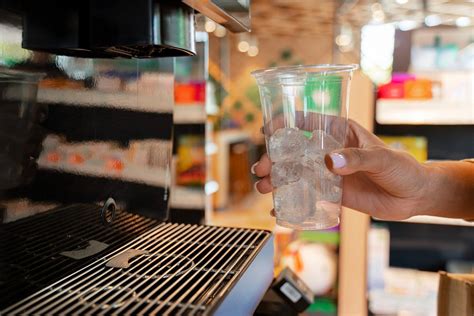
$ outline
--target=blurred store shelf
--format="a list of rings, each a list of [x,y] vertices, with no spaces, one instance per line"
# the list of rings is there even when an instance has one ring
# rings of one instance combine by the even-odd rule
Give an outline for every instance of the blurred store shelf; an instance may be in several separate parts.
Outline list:
[[[176,124],[204,124],[206,120],[206,116],[205,105],[201,103],[193,103],[191,104],[176,104],[174,108],[174,112],[173,121]]]
[[[376,120],[378,124],[399,125],[410,125],[414,124],[431,125],[455,125],[459,124],[470,125],[474,124],[474,104],[470,103],[463,104],[444,100],[413,100],[391,99],[378,99],[376,106]]]
[[[436,315],[437,299],[437,294],[439,281],[439,277],[438,273],[391,267],[381,271],[383,274],[383,287],[375,288],[369,290],[369,309],[372,315]]]
[[[467,226],[471,226],[474,227],[474,222],[470,222],[460,219],[455,219],[439,217],[431,216],[415,216],[411,218],[403,221],[403,222],[416,223],[432,224],[447,225]]]
[[[121,170],[108,170],[101,166],[96,166],[88,164],[72,165],[74,164],[66,163],[50,162],[41,157],[38,161],[38,165],[40,169],[45,169],[54,170],[61,172],[79,175],[116,179],[122,181],[140,183],[153,186],[165,187],[167,183],[166,177],[167,173],[165,169],[157,168],[145,168],[141,166],[133,166],[127,165]]]
[[[414,216],[408,219],[399,222],[413,223],[430,224],[445,225],[466,226],[470,226],[474,227],[474,222],[464,221],[466,220],[460,219],[455,219],[440,217],[430,216],[426,216],[422,215],[424,216]],[[375,218],[374,219],[378,221],[379,219]]]
[[[40,88],[38,92],[38,102],[45,103],[71,105],[85,107],[107,107],[137,111],[157,113],[170,112],[173,107],[165,98],[155,95],[136,94],[128,92],[105,92],[96,90],[76,89]],[[206,119],[205,105],[202,103],[193,103],[191,104],[179,104],[174,107],[174,116],[173,121],[177,124],[194,124],[205,123]]]
[[[201,189],[190,188],[181,186],[174,186],[171,190],[171,194],[170,207],[174,208],[187,209],[205,209],[205,195],[203,190]]]
[[[214,203],[214,207],[218,208],[218,209],[227,207],[230,199],[230,149],[232,144],[242,143],[250,140],[250,135],[248,132],[238,129],[233,129],[231,130],[224,130],[220,131],[215,134],[215,140],[218,150],[215,156],[215,166],[212,177],[218,182],[219,189],[216,193]]]
[[[173,108],[173,103],[169,97],[154,95],[148,95],[141,93],[136,93],[120,91],[114,92],[108,92],[96,90],[78,89],[40,88],[38,91],[38,102],[45,103],[71,105],[85,107],[109,107],[117,109],[124,109],[138,111],[159,113],[170,112]]]

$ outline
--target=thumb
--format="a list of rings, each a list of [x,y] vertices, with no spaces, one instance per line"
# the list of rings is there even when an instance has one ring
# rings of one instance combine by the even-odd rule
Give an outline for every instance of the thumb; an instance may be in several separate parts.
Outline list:
[[[328,168],[333,172],[340,175],[349,175],[361,171],[372,173],[379,173],[387,169],[387,163],[390,163],[390,149],[380,146],[374,146],[367,148],[346,148],[334,151],[325,156],[325,162]]]

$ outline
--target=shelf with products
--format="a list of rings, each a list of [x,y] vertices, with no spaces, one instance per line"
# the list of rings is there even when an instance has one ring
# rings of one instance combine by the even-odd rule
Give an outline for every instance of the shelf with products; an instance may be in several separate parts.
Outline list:
[[[474,69],[463,68],[460,68],[456,69],[417,69],[412,71],[417,75],[434,79],[436,79],[440,78],[444,76],[465,76],[470,77],[474,76],[473,71]]]
[[[71,105],[85,107],[107,107],[115,109],[123,109],[146,112],[161,113],[171,112],[173,108],[173,96],[155,95],[149,95],[145,93],[120,91],[116,91],[112,92],[88,89],[79,89],[39,88],[37,100],[41,103]],[[167,90],[163,89],[159,92]],[[166,94],[169,92],[162,92]]]
[[[175,154],[173,157],[173,167],[172,167],[174,179],[176,184],[188,187],[200,187],[203,191],[206,179],[206,161],[204,144],[205,140],[203,135],[195,134],[182,134],[177,137],[175,150]]]
[[[206,117],[205,104],[196,102],[197,103],[182,104],[176,103],[174,109],[173,122],[176,124],[200,124],[200,123],[204,124],[206,121]]]
[[[388,99],[378,99],[376,105],[376,121],[378,124],[393,125],[455,125],[474,125],[474,103],[462,103],[445,100],[437,100],[433,99],[427,100]]]
[[[174,103],[175,101],[174,112],[174,124],[204,124],[206,121],[206,101],[207,97],[206,88],[208,77],[207,67],[208,61],[208,42],[207,33],[203,32],[196,32],[197,37],[196,46],[197,55],[193,57],[181,58],[177,59],[175,63]]]
[[[205,169],[204,138],[202,135],[190,134],[185,133],[177,135],[177,145],[174,149],[176,154],[173,155],[171,171],[174,179],[173,187],[171,191],[171,195],[170,206],[175,209],[192,210],[205,210],[205,202],[206,198],[204,188],[206,179],[205,174]]]
[[[203,102],[181,103],[177,103],[173,108],[173,102],[161,96],[127,92],[120,91],[116,92],[107,92],[96,90],[78,89],[40,88],[38,92],[38,103],[70,105],[84,107],[100,107],[135,111],[157,113],[170,113],[174,108],[174,115],[173,120],[175,124],[186,124],[205,123],[206,119],[205,105]]]
[[[447,69],[433,70],[425,70],[414,67],[410,73],[402,72],[394,72],[389,83],[378,86],[378,99],[376,105],[376,120],[377,124],[396,125],[474,125],[474,101],[472,91],[474,83],[474,73],[466,69],[451,70]]]
[[[126,146],[115,141],[87,141],[71,142],[61,135],[49,134],[43,142],[43,150],[38,159],[38,165],[40,169],[48,169],[66,173],[103,178],[115,179],[126,182],[133,182],[152,186],[167,187],[170,181],[169,158],[168,154],[172,145],[169,140],[150,139],[129,140]]]
[[[411,69],[417,72],[462,72],[472,68],[473,54],[474,49],[472,35],[472,28],[467,27],[463,28],[432,27],[418,29],[412,32],[411,37],[410,55]]]
[[[96,177],[116,179],[122,181],[140,183],[153,186],[165,187],[167,184],[167,173],[166,169],[160,168],[145,168],[142,166],[126,166],[119,170],[111,168],[104,168],[103,166],[87,164],[73,165],[75,164],[54,162],[49,161],[43,157],[39,157],[38,164],[39,169],[46,169],[73,174]]]
[[[231,174],[231,148],[233,144],[249,142],[250,138],[250,134],[245,131],[235,129],[233,130],[223,130],[218,132],[214,135],[216,144],[218,149],[212,160],[211,164],[213,165],[212,172],[212,177],[218,185],[219,189],[216,193],[214,199],[214,206],[217,208],[223,208],[228,206],[230,200],[231,180],[230,182]]]
[[[474,222],[464,221],[466,220],[460,219],[455,219],[439,217],[431,216],[415,216],[413,217],[403,221],[403,222],[412,223],[432,224],[445,225],[465,226],[469,226],[474,227]]]
[[[410,223],[427,224],[446,225],[463,226],[467,226],[474,227],[474,222],[467,221],[462,219],[456,219],[440,217],[423,215],[418,215],[420,216],[414,216],[408,219],[397,221],[395,222]],[[376,221],[383,221],[385,220],[381,220],[374,218],[372,218]]]
[[[439,285],[439,276],[437,272],[420,271],[417,269],[413,269],[390,267],[385,267],[370,271],[371,275],[380,274],[378,282],[373,289],[369,289],[368,293],[369,303],[369,309],[372,315],[394,315],[401,314],[400,310],[409,310],[410,314],[421,315],[436,315],[438,283]],[[373,251],[378,249],[370,249]]]
[[[393,59],[393,72],[390,83],[378,87],[378,99],[375,104],[374,131],[377,135],[388,137],[396,149],[407,149],[411,154],[418,153],[418,160],[457,160],[471,157],[474,153],[472,142],[474,130],[474,101],[472,90],[474,83],[474,73],[472,69],[472,46],[470,37],[472,32],[469,28],[425,27],[410,32],[396,31]],[[474,223],[459,219],[453,219],[431,216],[415,216],[405,220],[389,221],[372,218],[372,229],[384,231],[385,240],[379,235],[368,236],[368,294],[369,309],[372,313],[395,314],[405,311],[417,314],[436,314],[436,293],[438,289],[438,270],[448,271],[455,261],[472,261],[472,229]]]
[[[169,185],[169,172],[163,168],[147,168],[142,166],[132,165],[125,166],[119,170],[113,169],[111,165],[109,169],[99,165],[81,164],[61,163],[49,161],[45,156],[41,156],[38,162],[39,169],[45,169],[72,174],[119,180],[125,182],[131,182],[160,187],[164,187]],[[203,190],[176,185],[171,188],[170,207],[186,209],[205,209],[205,195]]]
[[[173,136],[173,156],[172,171],[173,185],[170,198],[170,205],[173,209],[170,213],[170,219],[177,222],[196,223],[204,222],[204,211],[206,207],[206,197],[204,189],[206,178],[205,167],[205,126],[207,118],[206,109],[206,100],[207,66],[208,50],[207,33],[197,32],[196,48],[197,56],[176,59],[175,66],[175,71],[173,121],[174,125]]]

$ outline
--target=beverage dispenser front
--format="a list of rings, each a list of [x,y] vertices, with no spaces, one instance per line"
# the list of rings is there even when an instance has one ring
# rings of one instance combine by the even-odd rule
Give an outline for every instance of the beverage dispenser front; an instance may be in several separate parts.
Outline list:
[[[148,0],[61,1],[57,0],[0,0],[0,310],[17,303],[29,295],[43,289],[93,263],[98,262],[138,238],[147,243],[146,233],[161,228],[177,227],[179,231],[190,226],[162,223],[168,219],[172,167],[174,87],[175,81],[175,56],[188,56],[196,54],[193,4],[201,13],[206,11],[233,30],[243,29],[232,16],[209,1],[190,1],[189,6],[182,1]],[[166,255],[164,259],[177,260],[180,256]],[[106,287],[101,290],[112,290],[116,288]],[[78,303],[85,303],[81,295]]]
[[[4,222],[14,221],[58,206],[82,203],[102,204],[112,198],[117,208],[165,221],[168,216],[168,203],[170,195],[174,96],[174,58],[169,56],[191,55],[195,54],[193,9],[179,2],[141,0],[131,6],[129,1],[82,2],[78,1],[67,2],[47,0],[41,1],[2,1],[0,9],[0,114],[0,206]]]
[[[0,269],[0,310],[76,271],[159,225],[168,218],[171,176],[174,94],[174,57],[138,59],[116,58],[96,58],[106,50],[67,49],[68,54],[77,51],[80,57],[53,54],[51,46],[36,50],[25,49],[24,26],[26,22],[20,2],[11,2],[8,11],[2,10],[6,1],[0,1]],[[110,57],[131,46],[118,46],[114,49],[106,48]],[[157,46],[145,46],[142,51],[158,51]],[[37,31],[38,40],[47,35]],[[59,34],[67,29],[56,27]]]

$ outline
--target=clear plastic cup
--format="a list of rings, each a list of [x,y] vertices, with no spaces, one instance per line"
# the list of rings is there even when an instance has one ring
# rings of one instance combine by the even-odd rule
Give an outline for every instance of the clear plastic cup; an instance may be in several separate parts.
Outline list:
[[[352,74],[358,67],[357,65],[310,65],[308,66],[282,67],[259,70],[252,73],[258,84],[262,106],[264,123],[264,131],[267,149],[272,165],[270,178],[273,186],[273,200],[277,224],[285,227],[302,230],[326,229],[339,224],[342,194],[342,178],[330,172],[325,165],[324,160],[325,155],[336,149],[344,147],[347,125],[348,99]]]

